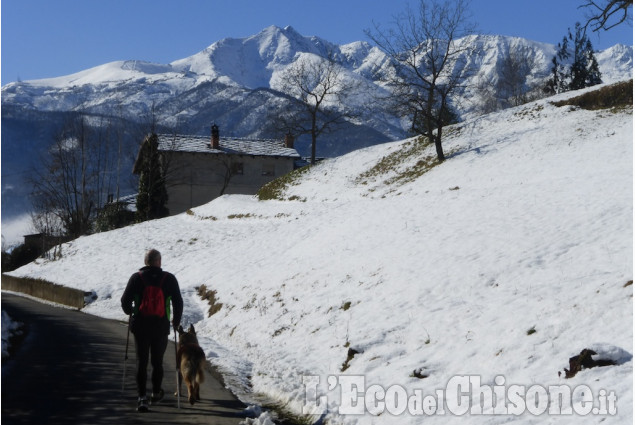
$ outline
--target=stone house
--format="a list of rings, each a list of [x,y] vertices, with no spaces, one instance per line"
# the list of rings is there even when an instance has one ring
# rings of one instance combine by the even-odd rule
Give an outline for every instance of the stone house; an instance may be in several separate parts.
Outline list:
[[[287,135],[284,140],[233,138],[235,137],[220,137],[219,126],[213,125],[211,129],[211,137],[201,136],[166,134],[158,135],[158,148],[165,177],[168,196],[168,207],[170,215],[181,213],[189,209],[206,203],[224,194],[256,194],[260,187],[276,178],[288,173],[294,169],[301,158],[293,145],[294,141],[291,135]]]

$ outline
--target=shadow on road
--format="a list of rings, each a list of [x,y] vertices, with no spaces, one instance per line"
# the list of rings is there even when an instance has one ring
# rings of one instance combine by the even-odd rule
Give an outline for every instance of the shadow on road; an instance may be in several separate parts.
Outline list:
[[[164,360],[164,380],[165,398],[146,413],[136,413],[136,399],[134,342],[131,337],[127,362],[125,388],[122,392],[127,327],[125,323],[101,318],[73,310],[58,308],[26,298],[2,292],[2,308],[12,319],[26,324],[29,330],[20,346],[2,368],[2,421],[3,425],[20,424],[171,424],[237,424],[244,419],[245,406],[208,373],[201,389],[202,401],[191,407],[182,393],[181,408],[177,410],[176,389],[176,372],[173,342],[168,346]]]

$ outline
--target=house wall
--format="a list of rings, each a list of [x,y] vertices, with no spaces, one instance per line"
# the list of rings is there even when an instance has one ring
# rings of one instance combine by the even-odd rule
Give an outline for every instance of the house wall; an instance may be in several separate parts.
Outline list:
[[[234,167],[242,163],[242,174],[233,174],[223,194],[255,194],[264,184],[293,170],[294,158],[286,157],[259,157],[239,155],[216,154],[172,152],[167,162],[166,183],[168,194],[168,207],[170,215],[179,214],[189,209],[209,202],[219,196],[223,186],[227,167]],[[274,175],[262,175],[271,173],[272,170]]]

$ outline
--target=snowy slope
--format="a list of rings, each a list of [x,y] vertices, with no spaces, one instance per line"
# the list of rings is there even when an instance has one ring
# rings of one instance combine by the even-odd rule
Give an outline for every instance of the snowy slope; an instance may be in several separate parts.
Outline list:
[[[445,147],[449,160],[426,171],[422,166],[435,151],[406,140],[369,148],[320,163],[284,192],[285,200],[261,201],[249,196],[225,196],[185,214],[81,238],[63,246],[61,260],[36,262],[12,274],[40,278],[97,293],[97,299],[84,309],[93,314],[125,320],[118,303],[129,276],[141,266],[144,251],[154,246],[163,252],[163,266],[178,277],[186,303],[184,322],[194,322],[209,359],[223,370],[231,387],[247,402],[275,401],[298,414],[308,401],[302,376],[319,376],[318,396],[328,397],[322,418],[333,424],[504,423],[632,423],[633,286],[625,284],[633,279],[632,216],[633,212],[632,111],[589,111],[553,106],[548,99],[474,119],[448,129]],[[408,394],[434,395],[458,375],[479,376],[483,385],[530,385],[589,386],[594,396],[610,393],[617,395],[617,415],[566,416],[522,414],[494,416],[438,414],[424,418],[407,413],[374,415],[371,408],[361,415],[337,414],[343,404],[340,392],[346,375],[364,376],[366,390],[372,385],[405,389]],[[568,381],[558,375],[583,348],[593,348],[619,365],[585,370]],[[222,309],[208,319],[208,305],[197,296],[195,288],[202,284],[215,292]],[[461,394],[445,394],[449,407]],[[357,352],[342,373],[350,348]],[[475,404],[481,395],[471,394]]]

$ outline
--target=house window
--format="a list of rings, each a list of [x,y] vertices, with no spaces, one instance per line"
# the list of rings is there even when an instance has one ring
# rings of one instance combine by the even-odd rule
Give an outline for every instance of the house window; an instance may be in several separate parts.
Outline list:
[[[273,164],[263,164],[262,169],[262,176],[275,176],[275,165]]]
[[[243,167],[243,163],[241,162],[235,162],[233,163],[232,164],[232,174],[235,175],[242,175],[244,174]]]

